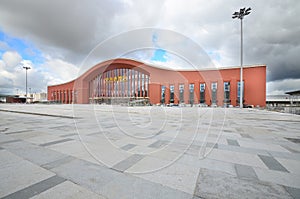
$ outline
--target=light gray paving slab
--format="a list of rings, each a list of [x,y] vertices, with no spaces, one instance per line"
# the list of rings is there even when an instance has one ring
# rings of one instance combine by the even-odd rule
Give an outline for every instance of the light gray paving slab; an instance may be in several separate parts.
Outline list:
[[[55,141],[44,143],[39,145],[42,146],[43,146],[43,147],[57,144],[69,141],[70,141],[74,140],[70,138],[65,138],[67,139],[63,139]]]
[[[55,198],[64,199],[105,199],[104,197],[89,190],[76,184],[69,181],[65,181],[65,182],[59,184],[39,194],[38,194],[31,198],[32,199],[57,199]]]
[[[258,155],[259,157],[265,164],[269,169],[274,170],[286,172],[289,172],[286,168],[279,163],[276,159],[270,156],[260,155]]]
[[[244,138],[253,138],[251,136],[245,133],[240,133],[240,135]]]
[[[30,198],[36,195],[65,181],[66,180],[58,176],[54,176],[49,178],[32,185],[23,189],[6,196],[1,199],[25,199]]]
[[[122,172],[126,170],[135,164],[139,161],[144,157],[143,155],[135,154],[133,154],[133,155],[118,163],[112,167],[114,169],[118,171],[121,171]]]
[[[229,198],[233,199],[248,198],[274,199],[275,198],[292,198],[285,190],[282,186],[270,183],[264,183],[250,180],[246,180],[235,177],[229,174],[217,171],[213,171],[206,169],[201,169],[199,175],[196,186],[195,191],[195,196],[202,198]]]
[[[82,160],[78,159],[76,159],[61,165],[57,167],[52,168],[51,170],[64,178],[69,180],[79,185],[89,189],[97,193],[99,193],[100,189],[111,181],[115,179],[118,179],[122,177],[122,173],[115,171],[111,169],[94,164],[87,161]]]
[[[126,199],[136,198],[151,199],[155,198],[174,199],[188,199],[192,198],[192,195],[178,190],[177,189],[173,189],[167,186],[157,183],[142,179],[141,178],[128,175],[125,175],[120,178],[115,179],[104,186],[101,192],[105,197],[112,199],[117,199],[121,198]]]
[[[66,157],[66,155],[49,149],[31,144],[23,141],[18,141],[20,142],[14,142],[4,145],[3,147],[7,150],[17,155],[34,163],[38,165],[41,165]]]
[[[55,175],[55,174],[40,167],[30,162],[19,157],[8,151],[4,150],[0,150],[0,174],[1,178],[0,183],[0,198],[11,194],[31,185],[35,184],[39,182]]]

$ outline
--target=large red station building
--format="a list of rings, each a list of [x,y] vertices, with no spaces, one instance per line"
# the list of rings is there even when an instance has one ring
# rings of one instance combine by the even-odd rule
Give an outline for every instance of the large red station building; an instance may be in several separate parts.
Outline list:
[[[96,65],[74,80],[63,84],[48,86],[48,100],[66,104],[73,103],[83,104],[92,103],[97,103],[128,102],[134,100],[145,100],[152,104],[196,104],[215,105],[219,106],[230,105],[235,106],[239,105],[240,81],[240,67],[220,68],[197,70],[172,70],[134,60],[119,58],[102,62]],[[243,66],[243,100],[244,104],[264,107],[266,103],[266,65],[255,65],[253,66]]]

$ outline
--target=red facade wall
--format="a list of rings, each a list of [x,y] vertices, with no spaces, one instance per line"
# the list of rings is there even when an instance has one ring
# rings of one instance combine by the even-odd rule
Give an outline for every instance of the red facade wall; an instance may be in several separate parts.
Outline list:
[[[63,103],[89,103],[89,82],[97,75],[115,68],[128,68],[138,70],[150,75],[150,80],[148,93],[151,104],[159,104],[161,100],[161,86],[164,85],[166,87],[165,102],[169,104],[170,96],[170,85],[175,85],[175,98],[174,104],[179,104],[179,84],[184,84],[184,102],[189,104],[189,84],[194,84],[194,103],[198,105],[200,98],[200,83],[205,83],[205,101],[207,105],[211,105],[211,100],[212,96],[211,85],[213,82],[217,82],[217,105],[222,107],[224,98],[224,82],[230,82],[230,104],[237,107],[237,84],[240,80],[240,67],[208,70],[194,71],[182,71],[168,70],[145,64],[134,60],[124,59],[116,59],[114,60],[110,60],[97,64],[75,80],[67,83],[48,87],[48,100],[57,100]],[[256,106],[258,105],[264,107],[266,102],[266,65],[260,65],[258,66],[247,66],[243,68],[244,92],[244,103],[247,104]],[[67,97],[66,97],[60,93],[68,93]],[[58,93],[59,97],[55,95],[52,93]],[[74,91],[72,96],[69,91]]]

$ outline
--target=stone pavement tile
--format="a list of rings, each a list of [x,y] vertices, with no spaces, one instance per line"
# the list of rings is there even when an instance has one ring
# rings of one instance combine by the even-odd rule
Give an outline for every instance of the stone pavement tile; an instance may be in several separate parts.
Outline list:
[[[253,154],[270,155],[269,154],[266,150],[259,149],[255,149],[240,147],[228,145],[220,145],[222,144],[218,145],[218,148],[222,150],[232,151],[244,153]]]
[[[53,176],[49,178],[32,185],[4,197],[1,199],[25,199],[30,198],[59,184],[65,181],[66,180],[62,178],[57,176]]]
[[[213,149],[207,156],[208,158],[231,163],[246,165],[254,167],[267,168],[266,166],[258,156],[254,154],[250,154],[232,151],[221,150],[219,149]]]
[[[20,139],[13,139],[6,141],[2,141],[1,140],[0,145],[7,144],[15,142],[18,142],[22,140]]]
[[[15,139],[23,139],[21,140],[27,139],[41,135],[40,134],[40,132],[32,130],[29,130],[31,131],[27,131],[22,133],[13,134],[9,134],[9,136],[13,137]]]
[[[238,142],[236,141],[238,140],[228,139],[227,138],[228,145],[235,146],[240,146]]]
[[[49,149],[38,146],[35,145],[27,142],[21,141],[19,142],[15,142],[4,145],[3,147],[7,150],[17,155],[34,163],[38,165],[42,165],[65,157],[67,156],[63,154]]]
[[[288,150],[279,145],[270,143],[261,143],[253,141],[251,141],[239,140],[239,143],[241,147],[256,149],[259,149],[268,151],[285,152],[289,152]]]
[[[253,138],[248,134],[244,133],[240,133],[241,137],[246,138]]]
[[[22,133],[26,133],[32,131],[30,130],[19,130],[15,131],[5,132],[6,135],[17,134]]]
[[[158,183],[190,194],[193,194],[194,189],[199,169],[198,165],[196,167],[178,163],[179,162],[174,162],[166,161],[159,159],[151,157],[145,157],[135,165],[126,170],[126,173],[135,173],[134,175],[143,179],[148,180],[152,182]]]
[[[284,172],[273,170],[259,168],[255,168],[254,166],[253,170],[254,169],[259,179],[259,180],[273,183],[282,185],[296,188],[300,188],[300,175],[297,174]]]
[[[300,159],[299,161],[290,159],[278,158],[275,159],[291,173],[294,173],[300,175]]]
[[[300,161],[300,153],[295,153],[285,152],[281,152],[269,151],[269,154],[273,156],[273,157],[280,158],[289,159],[296,160]]]
[[[148,147],[155,148],[160,148],[168,144],[168,142],[163,140],[157,140],[157,141],[149,145]]]
[[[136,146],[138,145],[132,144],[128,144],[121,147],[122,150],[126,150],[126,151],[131,149],[135,147]]]
[[[42,167],[49,170],[59,166],[63,164],[65,164],[75,159],[74,157],[70,156],[66,156],[62,158],[54,161],[52,162],[47,163],[40,166]]]
[[[32,199],[50,199],[55,198],[66,199],[77,198],[96,199],[105,199],[104,197],[78,185],[69,181],[65,181],[65,182],[59,184],[39,194],[38,194],[31,198]]]
[[[248,198],[259,198],[263,199],[270,198],[270,199],[277,198],[292,198],[285,190],[284,188],[280,186],[275,184],[256,181],[250,180],[240,179],[236,177],[226,173],[205,169],[201,169],[199,175],[196,186],[195,191],[195,196],[202,198],[229,198],[233,199]]]
[[[245,165],[235,164],[235,168],[238,178],[245,179],[259,180],[258,179],[258,178],[253,168],[249,166]]]
[[[288,172],[288,170],[277,161],[274,157],[262,155],[258,155],[260,158],[265,164],[269,169],[274,170],[286,172]]]
[[[60,137],[67,137],[78,136],[78,134],[76,133],[67,133],[69,134],[60,135]]]
[[[40,135],[39,135],[32,137],[24,139],[24,141],[26,141],[37,145],[42,144],[49,142],[56,141],[60,139],[61,139],[61,137],[43,132],[41,132]]]
[[[197,156],[195,156],[184,154],[186,155],[181,156],[177,161],[178,161],[178,163],[184,164],[188,166],[196,167],[200,168],[204,168],[217,171],[222,171],[226,173],[228,173],[234,176],[236,176],[236,172],[234,166],[234,164],[226,162],[210,159],[206,157],[201,159]]]
[[[59,140],[43,143],[44,144],[40,144],[40,146],[48,146],[62,143],[74,140],[70,138],[66,138],[64,139]]]
[[[137,177],[129,175],[123,175],[122,177],[114,179],[104,186],[99,192],[109,199],[120,199],[118,198],[127,199],[137,198],[150,199],[158,198],[171,199],[191,199],[193,194],[189,194],[176,189],[171,188],[162,184],[153,182],[140,178],[139,175]]]
[[[285,188],[288,193],[290,193],[291,196],[296,199],[300,198],[300,189],[298,188],[288,187],[286,186]]]
[[[78,159],[74,159],[74,160],[68,162],[57,167],[55,167],[51,169],[50,170],[54,172],[58,175],[79,185],[89,189],[99,194],[98,190],[112,180],[121,178],[124,174],[121,173],[116,171],[87,161]]]
[[[126,170],[135,164],[139,161],[144,157],[143,155],[135,154],[131,155],[133,156],[128,157],[128,158],[123,160],[112,167],[112,169],[123,172],[124,171]]]
[[[4,150],[0,150],[0,175],[2,180],[0,180],[0,198],[8,195],[30,186],[55,175],[55,174],[40,167],[30,162],[19,157],[8,151]]]

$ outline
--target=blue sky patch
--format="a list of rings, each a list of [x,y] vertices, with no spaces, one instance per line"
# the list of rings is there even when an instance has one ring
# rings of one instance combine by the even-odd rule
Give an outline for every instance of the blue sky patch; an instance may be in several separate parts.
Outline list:
[[[166,50],[160,49],[156,49],[152,58],[150,59],[153,61],[165,62],[167,61]]]
[[[31,60],[34,64],[38,64],[43,63],[45,59],[43,58],[42,53],[41,51],[34,47],[34,45],[24,40],[19,38],[15,38],[10,36],[6,34],[2,31],[0,29],[0,43],[1,41],[0,49],[0,53],[1,55],[7,51],[15,51],[19,53],[24,60]]]

